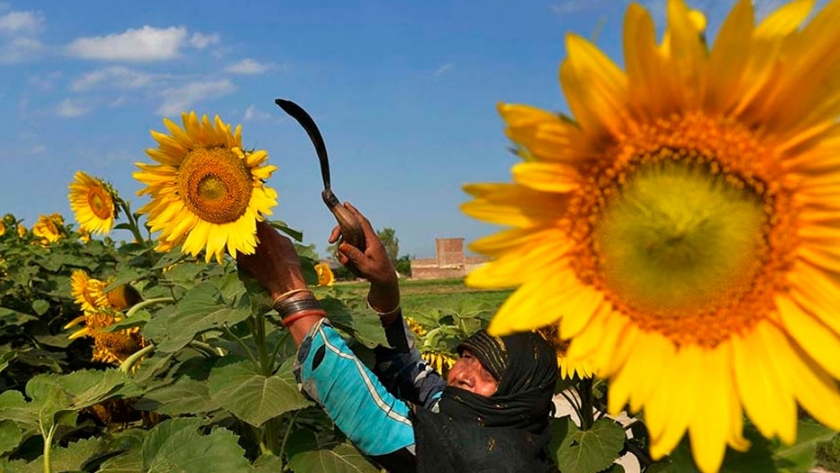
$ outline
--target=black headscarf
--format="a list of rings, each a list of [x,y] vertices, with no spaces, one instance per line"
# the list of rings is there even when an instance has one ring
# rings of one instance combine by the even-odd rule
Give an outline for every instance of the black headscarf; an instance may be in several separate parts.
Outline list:
[[[497,390],[492,396],[487,397],[449,386],[444,389],[437,414],[417,406],[413,411],[418,469],[419,473],[474,472],[540,472],[557,471],[548,460],[545,451],[550,439],[548,424],[553,407],[552,399],[557,373],[556,356],[553,349],[540,335],[528,332],[501,337],[490,336],[486,331],[479,331],[458,346],[459,353],[467,348],[499,382]]]

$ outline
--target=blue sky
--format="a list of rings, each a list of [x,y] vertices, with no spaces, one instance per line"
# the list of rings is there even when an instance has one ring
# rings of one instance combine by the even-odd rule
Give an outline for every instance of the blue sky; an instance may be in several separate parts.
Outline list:
[[[243,145],[268,150],[271,163],[279,167],[268,184],[280,193],[273,216],[304,232],[304,240],[323,252],[334,219],[320,200],[321,182],[316,158],[305,132],[273,104],[276,97],[294,100],[315,116],[330,151],[334,192],[366,213],[376,228],[393,227],[400,241],[401,254],[433,257],[435,237],[464,237],[468,242],[499,230],[461,214],[458,206],[468,199],[460,187],[468,182],[506,182],[514,159],[495,108],[499,101],[525,103],[556,111],[567,110],[557,79],[558,66],[565,55],[564,36],[571,31],[592,39],[620,64],[622,21],[626,0],[488,0],[481,2],[423,2],[330,0],[315,2],[244,1],[146,2],[22,0],[0,4],[0,162],[0,214],[12,212],[30,226],[41,214],[59,212],[72,221],[66,189],[77,169],[109,181],[137,209],[148,200],[135,196],[141,185],[131,177],[136,162],[152,162],[142,151],[155,145],[148,130],[164,131],[162,117],[180,120],[180,110],[219,115],[226,123],[243,124]],[[707,12],[713,33],[733,1],[697,0],[688,3]],[[660,26],[664,17],[664,0],[643,1]],[[757,1],[759,16],[781,2]],[[116,230],[115,239],[131,239]]]

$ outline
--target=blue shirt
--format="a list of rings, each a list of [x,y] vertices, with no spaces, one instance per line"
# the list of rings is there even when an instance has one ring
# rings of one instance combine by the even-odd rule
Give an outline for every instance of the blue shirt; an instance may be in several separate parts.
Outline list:
[[[415,442],[409,404],[436,411],[438,401],[446,383],[436,371],[422,361],[411,332],[400,317],[386,331],[389,342],[398,348],[376,347],[376,367],[372,372],[355,356],[346,343],[325,318],[320,321],[307,333],[298,350],[295,373],[303,393],[322,406],[343,433],[365,454],[375,457],[397,453],[403,450],[413,455]]]

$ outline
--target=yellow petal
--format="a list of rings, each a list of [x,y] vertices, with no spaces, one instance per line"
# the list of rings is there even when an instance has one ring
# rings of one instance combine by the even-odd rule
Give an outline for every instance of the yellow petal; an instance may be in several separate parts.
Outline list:
[[[796,303],[786,296],[778,295],[775,298],[776,305],[786,330],[812,358],[834,377],[840,379],[840,338],[825,325],[807,313]]]

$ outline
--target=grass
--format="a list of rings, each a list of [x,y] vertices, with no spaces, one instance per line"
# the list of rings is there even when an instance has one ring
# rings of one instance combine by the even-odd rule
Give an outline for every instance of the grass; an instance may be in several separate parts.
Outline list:
[[[512,289],[502,290],[484,290],[467,287],[462,277],[451,279],[429,280],[400,280],[401,302],[404,314],[409,315],[416,312],[425,312],[435,309],[450,309],[454,311],[459,311],[465,307],[479,306],[488,310],[495,312],[513,291]],[[365,297],[369,284],[365,282],[352,282],[341,284],[357,293],[361,297]]]

